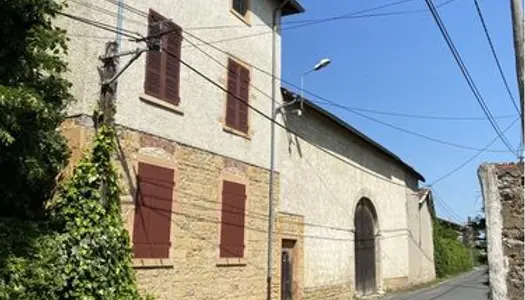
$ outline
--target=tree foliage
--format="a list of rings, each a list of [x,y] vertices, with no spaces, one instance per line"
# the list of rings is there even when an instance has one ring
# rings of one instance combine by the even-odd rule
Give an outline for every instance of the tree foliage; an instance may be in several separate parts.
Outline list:
[[[67,65],[63,58],[67,51],[65,31],[54,26],[52,20],[63,5],[53,0],[8,0],[2,2],[0,10],[0,39],[2,43],[0,50],[0,122],[0,198],[2,202],[0,217],[13,217],[27,219],[42,217],[45,201],[50,198],[55,185],[55,178],[67,162],[68,152],[64,138],[56,130],[64,119],[63,110],[72,98],[68,91],[70,84],[61,76],[67,71]]]
[[[0,48],[0,178],[0,199],[2,206],[0,213],[0,299],[19,300],[62,300],[66,299],[91,300],[105,299],[126,300],[140,299],[135,280],[129,238],[121,217],[116,173],[111,164],[111,156],[115,149],[115,131],[106,125],[99,128],[90,155],[86,155],[75,169],[71,178],[57,189],[56,178],[67,162],[68,153],[66,141],[57,130],[64,119],[64,110],[73,98],[68,91],[70,84],[63,77],[68,68],[64,58],[67,53],[65,31],[54,26],[53,19],[64,5],[54,0],[0,0],[0,39],[3,44]],[[103,179],[107,188],[103,203],[100,186]]]
[[[434,242],[434,254],[437,277],[444,277],[456,274],[470,270],[473,266],[473,259],[469,248],[462,244],[458,239],[458,235],[456,231],[441,224],[437,221],[434,221],[434,232],[433,236]]]

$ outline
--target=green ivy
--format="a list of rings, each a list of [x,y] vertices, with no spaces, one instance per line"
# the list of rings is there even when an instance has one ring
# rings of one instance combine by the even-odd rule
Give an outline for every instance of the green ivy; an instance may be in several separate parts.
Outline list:
[[[65,237],[60,247],[67,253],[67,258],[64,273],[65,284],[63,294],[69,299],[140,299],[135,280],[135,275],[132,265],[132,255],[128,233],[125,229],[121,215],[118,183],[116,172],[110,160],[115,149],[115,129],[103,124],[97,131],[92,152],[91,158],[86,157],[77,165],[71,178],[60,189],[50,208],[53,229]],[[101,184],[104,180],[106,184],[105,202],[102,198]]]
[[[457,274],[472,269],[474,264],[470,249],[464,245],[464,244],[457,240],[457,233],[453,230],[442,225],[435,221],[434,224],[434,252],[436,271],[437,277],[444,277]]]
[[[49,219],[44,222],[30,222],[13,219],[0,219],[0,299],[9,299],[60,300],[64,299],[101,300],[105,299],[126,300],[142,299],[138,291],[134,271],[132,267],[132,254],[128,233],[125,229],[121,214],[117,175],[111,161],[115,148],[116,135],[113,128],[103,124],[96,133],[91,155],[86,155],[76,167],[71,178],[60,187],[56,195],[47,208]],[[105,201],[101,200],[101,182],[106,181],[107,191]]]

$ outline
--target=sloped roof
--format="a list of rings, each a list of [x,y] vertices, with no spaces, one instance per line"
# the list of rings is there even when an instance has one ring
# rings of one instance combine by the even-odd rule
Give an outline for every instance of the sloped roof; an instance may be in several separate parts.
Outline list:
[[[406,163],[399,157],[395,154],[389,150],[347,123],[337,116],[328,111],[309,100],[304,97],[304,105],[314,110],[330,119],[334,122],[362,140],[371,146],[375,148],[402,166],[408,171],[414,175],[418,179],[425,182],[425,178],[417,171],[412,167]],[[282,93],[284,98],[289,97],[295,97],[300,96],[295,93],[285,88],[281,88]]]
[[[419,200],[419,201],[423,201],[428,195],[430,193],[430,189],[426,188],[421,188],[421,190],[420,188],[418,192]]]
[[[302,13],[305,11],[304,9],[299,2],[295,0],[290,0],[282,9],[282,16],[286,16],[295,14]],[[288,0],[282,0],[279,2],[283,3]]]

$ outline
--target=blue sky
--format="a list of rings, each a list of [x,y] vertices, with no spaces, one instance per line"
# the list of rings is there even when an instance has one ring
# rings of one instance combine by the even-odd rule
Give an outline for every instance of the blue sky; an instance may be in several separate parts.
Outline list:
[[[323,57],[329,57],[333,62],[327,69],[309,75],[305,82],[305,88],[341,105],[378,110],[412,114],[463,117],[484,117],[483,113],[467,85],[429,12],[414,14],[339,20],[291,30],[283,30],[283,79],[299,84],[301,74]],[[456,0],[438,9],[440,14],[466,65],[494,116],[517,115],[510,101],[496,66],[476,12],[473,0]],[[439,144],[403,133],[337,108],[324,106],[395,153],[423,174],[429,183],[464,162],[477,152]],[[438,199],[437,208],[439,215],[450,219],[452,213],[443,208],[443,201],[463,220],[481,210],[482,200],[478,198],[480,187],[476,173],[479,163],[516,160],[511,153],[484,153],[452,176],[435,185]],[[463,121],[423,120],[380,115],[369,115],[385,122],[449,142],[482,148],[497,135],[487,120]],[[491,36],[513,94],[518,100],[509,1],[478,0]],[[394,0],[353,1],[345,0],[301,0],[306,12],[301,15],[286,18],[283,22],[323,18],[361,10],[394,2]],[[427,8],[424,0],[415,0],[405,3],[370,13],[423,9]],[[519,122],[506,133],[514,148],[519,145]],[[496,119],[503,129],[511,123],[513,118]],[[490,149],[505,150],[504,144],[498,141]],[[446,0],[434,0],[436,6]]]

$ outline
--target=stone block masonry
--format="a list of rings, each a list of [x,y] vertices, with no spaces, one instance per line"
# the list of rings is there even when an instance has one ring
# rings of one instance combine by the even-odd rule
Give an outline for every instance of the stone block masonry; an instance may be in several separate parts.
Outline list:
[[[487,227],[487,241],[489,268],[489,276],[492,300],[521,300],[524,296],[524,170],[523,163],[517,164],[484,164],[479,168],[478,173],[481,183],[484,201]]]
[[[175,169],[175,191],[176,197],[171,216],[170,251],[169,259],[155,260],[147,259],[135,260],[138,280],[141,289],[160,300],[183,299],[205,300],[210,299],[231,299],[262,300],[266,298],[266,278],[268,194],[268,170],[214,153],[141,132],[118,126],[118,150],[114,161],[120,176],[120,181],[123,216],[132,237],[135,210],[136,172],[139,161],[153,161]],[[222,260],[219,256],[221,208],[220,199],[220,188],[224,178],[236,178],[241,182],[246,182],[247,198],[245,225],[245,256],[236,262]],[[68,140],[72,151],[70,171],[90,144],[93,137],[93,130],[87,117],[69,120],[63,124],[62,131]],[[290,228],[294,224],[301,224],[302,218],[291,216],[280,216],[279,221],[279,230],[295,233],[301,236],[303,232],[302,226]],[[274,245],[276,253],[274,280],[277,284],[280,278],[279,259],[279,251],[283,234],[277,234]],[[276,283],[273,297],[278,300],[279,287]],[[277,176],[275,192],[279,190],[279,176]],[[298,246],[302,246],[302,240],[298,239]],[[302,249],[298,253],[302,258]],[[297,284],[301,288],[300,278]],[[277,192],[274,199],[278,200]],[[299,275],[303,269],[298,269]]]

